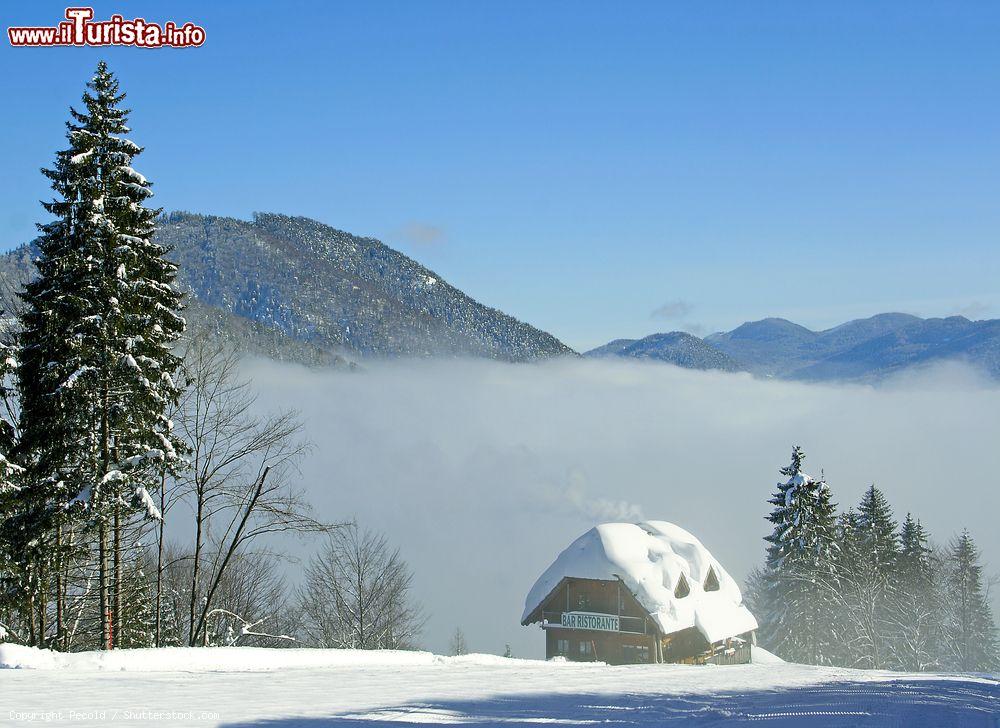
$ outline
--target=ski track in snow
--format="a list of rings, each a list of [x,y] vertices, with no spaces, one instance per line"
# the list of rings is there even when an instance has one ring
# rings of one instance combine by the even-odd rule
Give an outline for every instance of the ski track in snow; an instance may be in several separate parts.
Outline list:
[[[163,672],[146,663],[139,672],[122,662],[121,667],[0,670],[0,725],[28,725],[24,713],[61,712],[48,725],[125,726],[171,725],[279,728],[363,727],[414,724],[481,726],[595,725],[624,726],[671,725],[683,721],[696,726],[763,724],[769,726],[1000,726],[1000,681],[986,676],[936,675],[923,676],[811,667],[781,663],[723,667],[664,665],[610,667],[597,664],[550,663],[474,655],[448,659],[423,653],[381,661],[362,660],[354,664],[317,665],[314,654],[298,666],[277,654],[272,668],[261,662],[269,651],[230,649],[245,658],[245,664],[211,672],[193,662],[187,672],[173,658],[163,661]],[[168,722],[125,713],[140,711],[192,711],[192,715]],[[286,655],[317,651],[281,650]]]

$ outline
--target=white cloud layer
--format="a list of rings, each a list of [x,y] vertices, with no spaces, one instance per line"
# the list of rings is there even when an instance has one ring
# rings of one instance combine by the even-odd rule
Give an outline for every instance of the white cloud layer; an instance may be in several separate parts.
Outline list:
[[[738,580],[762,559],[769,496],[794,443],[805,447],[809,472],[824,470],[840,504],[853,505],[872,480],[885,490],[900,518],[912,510],[942,543],[964,526],[973,532],[991,568],[1000,565],[1000,532],[996,527],[1000,463],[1000,388],[966,369],[950,366],[908,375],[878,387],[804,384],[756,380],[747,375],[694,372],[663,365],[633,362],[568,360],[518,366],[481,361],[410,361],[370,365],[361,373],[322,371],[264,361],[247,362],[246,369],[261,390],[261,405],[300,409],[316,447],[302,471],[318,515],[331,520],[355,517],[364,525],[383,531],[401,550],[415,571],[417,594],[430,614],[424,641],[428,648],[444,651],[455,628],[461,625],[473,650],[499,652],[509,642],[517,655],[540,656],[544,650],[541,630],[518,626],[524,597],[537,576],[571,540],[598,521],[650,518],[670,520],[694,532]]]

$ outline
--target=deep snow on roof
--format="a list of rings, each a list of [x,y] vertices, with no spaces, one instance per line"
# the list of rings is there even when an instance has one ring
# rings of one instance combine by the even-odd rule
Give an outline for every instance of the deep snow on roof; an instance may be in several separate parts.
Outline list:
[[[528,594],[522,619],[523,624],[565,577],[606,580],[621,579],[656,622],[664,635],[695,626],[711,643],[758,628],[756,620],[743,604],[739,586],[696,537],[681,528],[664,520],[639,523],[605,523],[590,529],[565,549],[539,578]],[[677,597],[674,592],[682,575],[690,590],[686,596]],[[706,580],[712,569],[718,582],[718,590],[705,591]]]

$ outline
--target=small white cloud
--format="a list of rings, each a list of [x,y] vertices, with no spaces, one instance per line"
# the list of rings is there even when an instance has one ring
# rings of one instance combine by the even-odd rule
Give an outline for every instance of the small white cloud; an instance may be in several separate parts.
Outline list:
[[[405,242],[418,247],[434,247],[442,245],[447,241],[447,235],[443,227],[425,222],[412,221],[405,224],[399,231],[399,235]]]
[[[691,303],[681,299],[677,299],[663,304],[652,311],[650,317],[665,320],[674,320],[684,318],[694,309]]]

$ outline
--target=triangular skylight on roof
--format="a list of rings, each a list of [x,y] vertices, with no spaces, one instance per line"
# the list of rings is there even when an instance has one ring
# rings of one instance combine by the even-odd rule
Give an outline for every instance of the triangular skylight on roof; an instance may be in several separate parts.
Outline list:
[[[715,571],[714,567],[710,567],[707,575],[705,579],[703,587],[706,592],[718,591],[720,587],[719,581]]]

